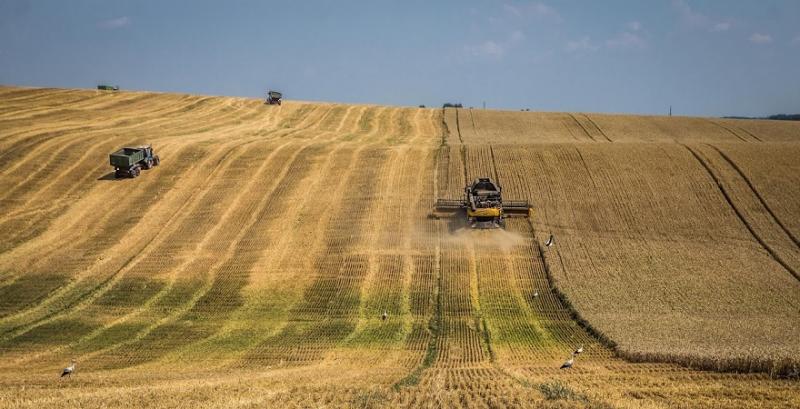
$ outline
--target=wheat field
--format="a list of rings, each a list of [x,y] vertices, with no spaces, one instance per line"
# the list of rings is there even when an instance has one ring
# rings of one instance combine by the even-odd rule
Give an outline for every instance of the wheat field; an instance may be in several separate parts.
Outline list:
[[[698,118],[411,108],[288,101],[273,107],[253,99],[151,93],[0,87],[0,407],[35,408],[56,405],[83,407],[394,407],[555,408],[800,407],[800,242],[800,127],[798,123]],[[436,198],[458,198],[467,180],[486,175],[500,181],[507,199],[527,199],[534,205],[531,219],[509,219],[506,230],[472,231],[461,220],[428,218]],[[122,146],[151,142],[163,164],[134,179],[114,179],[107,155]],[[570,371],[557,369],[578,345],[585,348]],[[78,363],[74,377],[59,379],[60,371],[73,357]],[[557,239],[554,247],[543,246],[550,233]]]

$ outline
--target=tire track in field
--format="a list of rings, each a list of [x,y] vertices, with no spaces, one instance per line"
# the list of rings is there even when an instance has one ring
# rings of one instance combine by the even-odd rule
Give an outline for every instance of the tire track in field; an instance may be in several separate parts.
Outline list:
[[[583,116],[588,120],[597,131],[598,132],[609,142],[613,142],[613,141],[597,124],[593,119],[586,114],[580,114]]]
[[[715,183],[730,207],[745,227],[761,246],[769,253],[771,257],[796,279],[800,280],[800,274],[784,261],[782,257],[776,253],[756,231],[737,206],[722,183],[718,176],[714,172],[707,160],[702,158],[700,153],[687,145],[682,144],[702,166]]]
[[[715,121],[708,119],[707,120],[707,121],[717,126],[718,127],[723,129],[732,135],[744,142],[751,142],[737,133],[738,132],[734,132],[731,128]],[[760,142],[761,142],[761,140],[757,138],[754,138]]]
[[[736,125],[731,125],[735,128],[745,133],[751,137],[755,139],[759,142],[763,142],[763,140],[757,136],[755,134],[744,128]]]
[[[597,142],[594,137],[590,134],[586,127],[576,118],[574,114],[570,113],[567,113],[568,116],[573,119],[573,120],[583,131],[589,139],[593,142]]]
[[[745,182],[754,195],[759,201],[763,208],[767,210],[767,211],[774,221],[794,243],[800,250],[800,242],[782,222],[773,211],[755,187],[751,181],[741,169],[730,157],[717,147],[710,144],[706,144],[716,150],[729,165],[734,169]]]

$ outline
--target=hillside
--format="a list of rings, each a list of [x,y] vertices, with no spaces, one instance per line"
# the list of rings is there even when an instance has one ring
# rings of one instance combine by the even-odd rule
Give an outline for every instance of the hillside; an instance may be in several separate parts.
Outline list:
[[[800,124],[780,121],[408,108],[287,101],[281,106],[266,106],[260,100],[170,94],[3,87],[0,98],[0,406],[39,407],[48,405],[187,407],[323,407],[514,407],[533,403],[558,407],[797,407],[800,403],[798,376],[800,320]],[[506,198],[528,199],[533,205],[532,219],[510,219],[506,230],[470,231],[460,221],[427,217],[436,198],[460,196],[466,181],[488,175],[502,183]],[[114,179],[107,155],[120,146],[151,142],[163,163],[135,179]],[[58,372],[72,357],[79,361],[75,379],[59,381]],[[569,387],[566,399],[548,401],[546,392],[557,381]],[[579,344],[585,349],[572,370],[557,369]],[[553,247],[542,245],[551,233],[557,240]]]

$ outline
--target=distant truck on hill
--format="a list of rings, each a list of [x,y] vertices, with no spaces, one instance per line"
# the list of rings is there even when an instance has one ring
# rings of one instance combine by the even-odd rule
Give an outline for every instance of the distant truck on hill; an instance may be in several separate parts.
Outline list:
[[[110,155],[110,163],[115,169],[115,178],[127,177],[134,178],[140,174],[142,168],[149,169],[160,164],[160,158],[154,152],[151,145],[140,145],[142,146],[125,147],[111,154]]]
[[[271,90],[267,92],[267,96],[266,103],[270,105],[281,105],[282,93],[277,91],[275,91]]]
[[[97,86],[98,91],[99,90],[110,91],[119,91],[119,86],[115,85],[114,85],[101,84]]]

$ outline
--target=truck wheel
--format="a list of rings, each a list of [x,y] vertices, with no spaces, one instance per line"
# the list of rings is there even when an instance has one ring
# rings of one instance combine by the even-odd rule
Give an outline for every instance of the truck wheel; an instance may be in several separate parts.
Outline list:
[[[136,167],[130,171],[131,178],[136,178],[138,175],[139,177],[140,169],[141,168]]]
[[[153,162],[148,160],[144,162],[144,166],[143,166],[145,170],[148,170],[152,168],[153,167],[152,163]]]
[[[153,162],[154,166],[158,166],[160,164],[160,160],[159,156],[154,156],[154,158]]]

